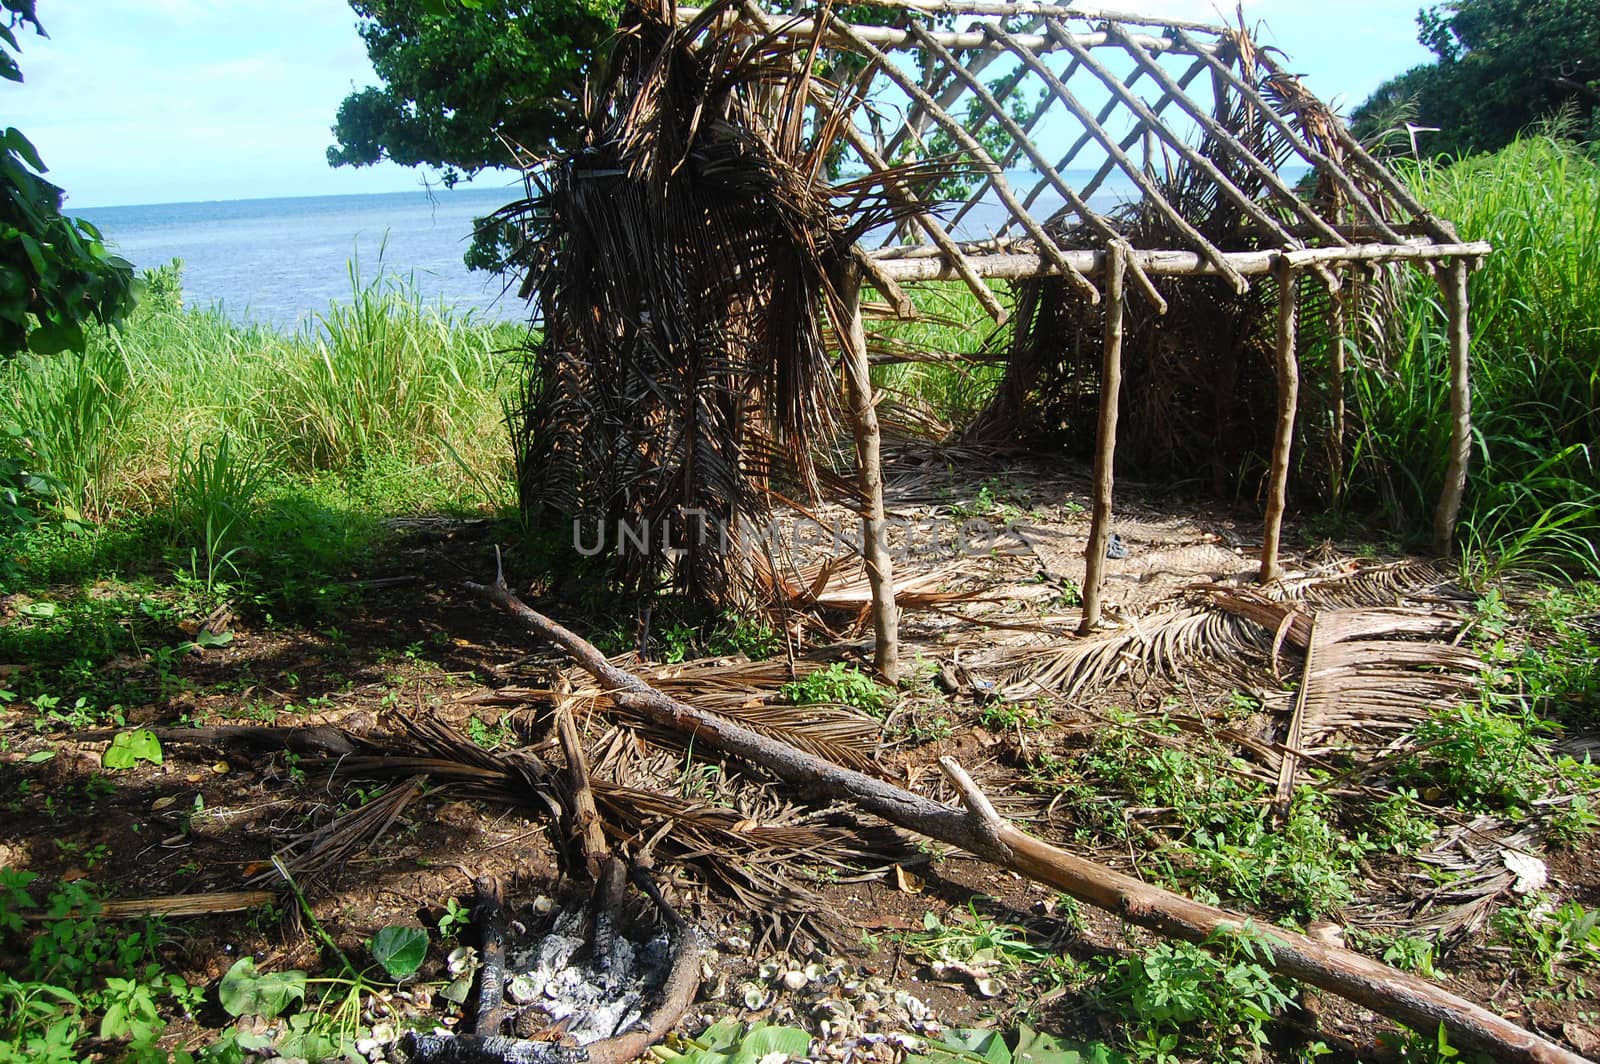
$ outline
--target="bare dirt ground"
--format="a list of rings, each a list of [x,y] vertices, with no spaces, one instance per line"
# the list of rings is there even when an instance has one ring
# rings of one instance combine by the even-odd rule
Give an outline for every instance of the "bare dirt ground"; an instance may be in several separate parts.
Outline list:
[[[1085,479],[1038,462],[956,477],[939,458],[898,466],[891,495],[909,609],[903,631],[913,675],[898,700],[869,722],[878,773],[900,784],[945,797],[933,763],[952,754],[1028,829],[1134,875],[1158,879],[1179,868],[1179,889],[1207,886],[1154,840],[1186,840],[1173,812],[1123,800],[1115,813],[1141,830],[1103,831],[1091,815],[1086,764],[1109,729],[1123,729],[1152,752],[1178,748],[1201,727],[1208,743],[1234,743],[1242,780],[1269,780],[1297,665],[1276,685],[1239,686],[1236,661],[1152,663],[1175,611],[1198,609],[1199,588],[1248,588],[1254,575],[1260,520],[1123,486],[1116,529],[1126,556],[1111,560],[1107,597],[1115,644],[1090,668],[1057,657],[1073,644],[1087,527]],[[725,1017],[804,1026],[817,1056],[894,1061],[944,1028],[1028,1025],[1067,1038],[1124,1042],[1130,1019],[1096,997],[1107,963],[1154,946],[1152,936],[986,864],[903,839],[879,840],[835,864],[774,849],[743,856],[720,834],[726,865],[769,862],[771,877],[730,875],[680,851],[657,862],[670,894],[712,943],[700,997],[679,1029],[688,1035]],[[525,749],[559,763],[550,741],[551,708],[559,698],[583,722],[597,772],[669,790],[681,808],[730,808],[750,820],[815,827],[824,819],[799,796],[745,788],[758,773],[615,735],[615,714],[589,682],[459,585],[494,574],[495,526],[440,518],[398,523],[392,544],[357,578],[365,588],[355,607],[306,625],[233,617],[226,645],[185,649],[160,700],[124,707],[130,727],[333,726],[358,734],[393,733],[395,718],[432,718],[484,750]],[[239,911],[168,918],[164,960],[194,982],[212,986],[244,955],[261,969],[322,969],[330,958],[284,891],[271,859],[401,783],[328,770],[335,761],[265,741],[163,739],[163,761],[109,774],[101,764],[109,735],[66,725],[21,702],[0,709],[0,866],[35,871],[43,883],[89,881],[109,900],[268,889],[278,900]],[[390,822],[346,851],[307,862],[300,879],[318,923],[352,955],[384,925],[419,924],[435,934],[419,983],[394,1008],[426,1025],[457,1026],[464,1011],[441,994],[453,933],[452,904],[470,905],[474,878],[496,875],[505,883],[522,942],[532,942],[587,894],[541,808],[430,778]],[[870,644],[858,621],[859,585],[843,567],[820,584],[821,624],[795,625],[763,665],[732,654],[686,663],[660,617],[648,629],[645,660],[623,659],[688,701],[781,709],[793,643],[795,676],[837,660],[860,664]],[[1595,1008],[1577,967],[1558,957],[1553,979],[1535,978],[1525,956],[1492,939],[1483,921],[1445,936],[1435,977],[1451,989],[1588,1054],[1600,1045]],[[1374,850],[1355,861],[1354,892],[1325,918],[1354,945],[1381,951],[1350,931],[1368,923],[1393,935],[1408,916],[1452,912],[1414,856]],[[1377,1043],[1388,1023],[1330,996],[1308,994],[1273,1025],[1265,1059],[1299,1059],[1319,1041],[1340,1061],[1393,1055]],[[1600,908],[1600,859],[1591,836],[1565,850],[1531,839],[1559,899]],[[521,555],[508,550],[507,575],[541,609],[580,628],[592,624],[576,581],[530,583]],[[1477,824],[1452,850],[1462,863],[1499,874],[1512,827],[1452,810],[1442,827]],[[1351,544],[1313,543],[1299,536],[1298,572],[1335,579],[1385,559]],[[1028,947],[956,964],[938,950],[939,933],[1012,935]],[[168,1038],[198,1046],[233,1020],[212,1003]],[[1440,600],[1439,580],[1391,592],[1392,604],[1472,611],[1466,599]],[[1467,892],[1486,913],[1518,901],[1511,878]],[[1279,900],[1224,897],[1223,903],[1274,920],[1295,919]],[[790,575],[814,583],[821,550],[800,545]],[[1072,959],[1046,976],[1028,950]],[[29,624],[24,601],[8,601],[3,624]],[[151,670],[150,655],[110,662],[104,669]],[[11,676],[32,666],[0,661]]]

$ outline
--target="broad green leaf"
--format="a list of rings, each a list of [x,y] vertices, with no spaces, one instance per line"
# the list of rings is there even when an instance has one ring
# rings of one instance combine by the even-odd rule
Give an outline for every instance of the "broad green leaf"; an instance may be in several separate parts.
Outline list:
[[[164,761],[159,741],[153,732],[143,728],[118,733],[102,756],[102,767],[114,770],[131,768],[137,761],[142,760],[158,765]]]
[[[733,1064],[757,1064],[770,1055],[781,1053],[791,1059],[807,1059],[811,1037],[805,1031],[786,1027],[758,1025],[751,1029],[741,1042],[733,1059]]]
[[[14,127],[6,129],[5,140],[7,145],[20,156],[38,173],[46,173],[48,168],[44,164],[36,149],[28,139]]]
[[[36,764],[46,762],[52,759],[56,756],[56,751],[52,749],[36,751],[28,755],[25,759],[25,763]]]
[[[1023,1025],[1018,1031],[1016,1046],[1012,1053],[1013,1064],[1126,1064],[1126,1057],[1100,1042],[1086,1043],[1066,1042]]]
[[[231,631],[219,632],[213,632],[207,629],[201,629],[197,634],[195,640],[196,645],[203,648],[220,648],[229,645],[234,639],[234,635]]]
[[[426,931],[416,927],[390,925],[381,929],[372,940],[371,949],[374,958],[395,981],[403,980],[415,974],[425,958],[429,940]]]
[[[298,970],[264,973],[257,972],[253,959],[247,956],[237,961],[223,978],[219,988],[219,998],[225,1010],[234,1016],[259,1015],[268,1019],[278,1016],[293,1003],[305,1000],[306,973]]]
[[[1012,1056],[1001,1033],[991,1030],[956,1029],[947,1031],[941,1044],[928,1043],[925,1053],[908,1056],[905,1064],[956,1064],[963,1061],[972,1064],[1012,1064]]]

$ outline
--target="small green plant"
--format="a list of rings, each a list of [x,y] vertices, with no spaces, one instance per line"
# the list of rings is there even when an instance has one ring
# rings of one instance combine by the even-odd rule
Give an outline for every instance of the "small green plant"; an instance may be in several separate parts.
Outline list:
[[[789,702],[798,705],[826,704],[847,705],[879,717],[886,713],[893,697],[892,693],[858,669],[841,662],[834,662],[827,666],[813,671],[801,679],[784,685],[780,690],[780,695]]]
[[[81,883],[61,883],[39,907],[28,888],[37,880],[33,872],[0,871],[0,936],[18,936],[28,929],[22,917],[29,912],[38,919],[17,964],[0,976],[0,1062],[70,1064],[84,1058],[79,1045],[92,1036],[121,1045],[120,1058],[142,1062],[168,1061],[168,1055],[155,1047],[167,1026],[160,1003],[170,1003],[170,1010],[184,1015],[197,1007],[204,992],[174,973],[163,971],[156,952],[164,934],[153,921],[130,930],[99,921],[99,903],[91,888]]]
[[[722,621],[712,632],[708,649],[715,654],[742,654],[752,660],[762,660],[777,652],[783,645],[781,634],[770,625],[761,620],[725,615]]]
[[[1600,967],[1600,910],[1589,910],[1576,901],[1568,901],[1558,906],[1546,899],[1531,899],[1522,905],[1501,908],[1491,920],[1491,927],[1497,939],[1509,947],[1522,966],[1536,970],[1547,985],[1555,985],[1559,980],[1558,967]]]
[[[922,932],[907,935],[907,944],[916,951],[935,960],[959,962],[1013,972],[1023,967],[1045,964],[1055,959],[1056,953],[1045,945],[1034,941],[1019,927],[1001,922],[980,911],[977,899],[972,899],[964,912],[956,909],[948,922],[931,911],[924,914]]]
[[[509,721],[503,718],[498,720],[491,726],[478,717],[474,716],[467,719],[466,728],[469,738],[480,747],[492,751],[512,747],[517,744],[517,737],[514,729]]]
[[[1140,955],[1109,961],[1099,996],[1100,1002],[1125,1018],[1129,1025],[1129,1049],[1137,1060],[1163,1062],[1190,1059],[1233,1062],[1256,1058],[1268,1041],[1267,1025],[1293,1001],[1292,991],[1278,982],[1260,961],[1270,955],[1270,944],[1248,931],[1215,936],[1207,942],[1211,950],[1185,942],[1163,942]]]
[[[444,902],[445,911],[436,924],[441,937],[447,939],[455,936],[471,924],[471,908],[461,904],[457,898],[452,896]]]
[[[225,570],[237,581],[240,573],[233,559],[245,548],[252,509],[265,481],[264,464],[237,454],[232,435],[224,432],[213,442],[202,443],[191,449],[187,440],[181,446],[176,457],[172,483],[171,516],[175,538],[190,549],[190,576],[207,591],[213,590]]]
[[[1546,759],[1538,738],[1549,730],[1549,725],[1533,716],[1519,701],[1499,708],[1489,704],[1465,704],[1437,712],[1417,726],[1413,737],[1418,751],[1396,766],[1401,781],[1422,791],[1426,798],[1447,796],[1464,808],[1500,811],[1517,811],[1542,794],[1547,773],[1541,770]]]
[[[1400,936],[1392,940],[1382,953],[1383,962],[1408,971],[1414,971],[1428,978],[1436,978],[1438,974],[1434,966],[1434,943],[1430,940],[1414,936]]]

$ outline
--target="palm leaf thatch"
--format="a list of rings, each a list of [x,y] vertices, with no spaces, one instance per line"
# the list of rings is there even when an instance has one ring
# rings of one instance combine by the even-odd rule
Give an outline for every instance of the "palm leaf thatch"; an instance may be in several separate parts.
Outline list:
[[[1223,276],[1155,277],[1152,282],[1167,304],[1165,313],[1144,299],[1130,299],[1125,309],[1121,398],[1116,457],[1119,470],[1141,477],[1193,480],[1199,474],[1215,494],[1255,494],[1272,450],[1276,405],[1274,361],[1278,283],[1259,277],[1241,294]],[[964,433],[969,442],[1061,445],[1085,460],[1092,455],[1100,385],[1105,313],[1062,277],[1033,277],[1016,283],[1016,310],[1007,343],[1007,371],[991,402]],[[1298,157],[1289,136],[1240,93],[1218,93],[1211,117],[1225,136],[1206,130],[1195,153],[1287,232],[1296,223],[1259,168],[1245,164],[1235,145],[1242,145],[1274,173]],[[1264,227],[1200,165],[1182,156],[1160,160],[1147,176],[1178,215],[1215,247],[1244,252],[1280,247],[1280,238]],[[1224,35],[1219,59],[1234,64],[1277,112],[1296,114],[1299,136],[1336,161],[1343,153],[1331,127],[1337,119],[1293,79],[1267,76],[1254,64],[1254,46],[1243,30]],[[1307,366],[1302,425],[1326,425],[1326,364],[1334,341],[1325,324],[1330,297],[1322,280],[1308,272],[1296,284],[1301,304],[1301,361]],[[1113,210],[1106,218],[1135,248],[1160,249],[1184,243],[1173,217],[1146,198]],[[1049,229],[1062,248],[1091,249],[1104,245],[1096,225],[1064,212]],[[1315,187],[1301,190],[1329,220],[1340,221],[1339,189],[1321,169]],[[1324,482],[1335,461],[1323,446],[1298,449],[1303,482]],[[1379,186],[1356,176],[1363,192],[1375,203],[1384,200]]]
[[[618,578],[630,590],[652,592],[669,580],[694,600],[728,605],[754,590],[747,566],[735,564],[742,519],[759,518],[767,504],[755,487],[776,478],[816,497],[828,471],[817,467],[813,447],[833,433],[837,406],[822,318],[841,314],[838,286],[859,235],[894,217],[876,177],[863,182],[828,181],[828,157],[856,102],[847,87],[824,87],[814,72],[815,42],[755,34],[722,16],[738,8],[726,1],[679,27],[670,8],[630,7],[591,90],[580,150],[528,174],[537,194],[503,213],[532,235],[520,258],[544,325],[521,406],[513,415],[521,504],[533,524],[567,533],[578,520],[603,537]]]

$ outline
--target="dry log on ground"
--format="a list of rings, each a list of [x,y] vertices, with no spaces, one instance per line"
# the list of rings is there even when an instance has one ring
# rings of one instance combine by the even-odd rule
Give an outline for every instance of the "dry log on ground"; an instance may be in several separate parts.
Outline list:
[[[1432,983],[1372,959],[1272,925],[1259,923],[1143,882],[1060,849],[1026,833],[997,815],[972,781],[948,758],[940,763],[966,803],[965,809],[951,808],[871,776],[842,767],[668,697],[612,663],[587,641],[524,604],[498,578],[493,586],[467,582],[467,589],[513,614],[528,630],[554,643],[613,692],[619,702],[654,720],[815,793],[846,801],[893,824],[958,847],[1164,935],[1206,945],[1232,935],[1249,935],[1269,946],[1261,958],[1272,970],[1344,997],[1420,1031],[1431,1032],[1442,1024],[1455,1046],[1491,1054],[1496,1060],[1553,1064],[1583,1064],[1582,1057]]]

